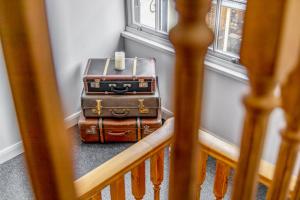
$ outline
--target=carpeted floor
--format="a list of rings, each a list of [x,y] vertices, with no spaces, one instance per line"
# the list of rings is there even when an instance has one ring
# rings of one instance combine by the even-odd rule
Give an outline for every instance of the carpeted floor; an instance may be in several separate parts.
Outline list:
[[[75,127],[69,130],[70,133],[74,139],[75,146],[74,150],[75,162],[75,177],[78,178],[111,158],[131,145],[132,144],[85,144],[81,142],[78,133],[78,128]],[[22,200],[33,199],[32,191],[28,179],[26,169],[24,165],[24,155],[22,154],[9,161],[0,165],[0,200]],[[201,199],[208,200],[214,199],[213,192],[213,186],[215,170],[215,160],[209,157],[207,165],[207,173],[205,182],[202,188]],[[166,200],[168,195],[168,184],[169,166],[168,151],[166,148],[165,155],[165,171],[164,175],[165,177],[161,187],[161,199]],[[144,197],[144,200],[153,199],[153,194],[152,185],[150,180],[149,167],[149,160],[146,163],[146,193]],[[135,200],[131,194],[130,172],[125,175],[126,193],[126,199]],[[260,185],[258,189],[257,199],[261,200],[265,199],[266,191],[266,187]],[[102,191],[102,198],[105,200],[110,200],[109,186]],[[229,180],[229,187],[225,199],[229,199],[231,190],[232,178],[232,174]]]

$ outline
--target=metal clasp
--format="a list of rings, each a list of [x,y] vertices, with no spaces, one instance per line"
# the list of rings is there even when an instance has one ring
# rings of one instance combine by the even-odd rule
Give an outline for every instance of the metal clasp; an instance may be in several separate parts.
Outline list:
[[[139,112],[143,114],[149,113],[149,109],[147,108],[145,108],[144,103],[144,99],[140,99],[138,100],[139,102]]]
[[[101,104],[102,100],[98,100],[100,99],[96,100],[97,104],[96,107],[96,111],[99,117],[101,115],[102,105]]]

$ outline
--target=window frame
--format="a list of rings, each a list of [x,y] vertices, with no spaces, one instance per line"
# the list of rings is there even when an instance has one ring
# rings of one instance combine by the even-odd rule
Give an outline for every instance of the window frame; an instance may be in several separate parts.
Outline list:
[[[126,0],[127,12],[127,24],[125,30],[129,32],[137,35],[155,41],[153,42],[158,42],[169,47],[173,47],[169,40],[168,33],[158,30],[158,26],[162,23],[158,21],[160,12],[156,12],[156,20],[155,24],[156,28],[155,29],[146,26],[135,21],[134,16],[135,8],[135,4],[140,0]],[[208,49],[206,59],[210,62],[228,67],[231,69],[236,69],[239,71],[244,71],[244,67],[240,64],[240,60],[238,56],[229,52],[225,52],[217,49],[217,42],[215,39],[212,45]],[[217,6],[216,11],[216,18],[214,26],[215,27],[214,36],[217,39],[219,35],[219,31],[220,17],[219,18],[221,11],[221,6],[227,6],[231,8],[246,10],[246,0],[212,0],[212,3],[216,3]],[[156,11],[157,10],[161,11],[159,5],[160,0],[155,0]]]

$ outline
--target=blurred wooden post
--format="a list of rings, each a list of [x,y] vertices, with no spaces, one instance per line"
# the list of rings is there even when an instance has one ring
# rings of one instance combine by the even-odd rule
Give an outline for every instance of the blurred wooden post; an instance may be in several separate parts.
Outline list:
[[[250,88],[249,94],[245,96],[244,101],[246,109],[243,132],[241,143],[240,154],[234,185],[232,196],[232,200],[251,200],[255,198],[257,183],[257,174],[263,148],[269,116],[272,110],[277,106],[279,101],[274,92],[275,88],[286,76],[294,66],[296,62],[296,56],[298,46],[297,42],[292,39],[297,37],[299,27],[294,26],[295,32],[289,25],[290,21],[286,19],[288,5],[298,0],[271,0],[267,1],[255,0],[250,0],[247,5],[241,51],[241,63],[247,68],[248,72]]]
[[[136,200],[141,200],[145,194],[145,162],[144,162],[132,170],[131,171],[131,179],[132,193]]]
[[[40,0],[31,1],[25,0],[0,0],[0,17],[1,21],[0,26],[1,40],[4,52],[7,70],[14,101],[24,148],[26,161],[34,193],[36,199],[44,200],[49,199],[70,200],[75,198],[75,190],[73,184],[73,179],[72,154],[70,140],[65,130],[63,118],[63,114],[60,103],[51,52],[44,1]]]
[[[215,198],[216,200],[220,200],[223,199],[227,191],[228,185],[228,179],[230,171],[230,167],[226,164],[221,161],[216,160],[216,173],[214,183],[214,192]]]
[[[164,176],[164,149],[163,149],[155,155],[150,158],[150,175],[151,181],[153,185],[154,194],[154,198],[155,200],[159,200],[160,198],[160,186],[163,180]]]
[[[101,192],[99,192],[89,198],[88,200],[102,200]]]
[[[198,174],[196,185],[196,189],[195,198],[193,198],[198,200],[201,199],[201,189],[203,184],[205,180],[206,174],[206,168],[208,156],[209,155],[205,152],[200,150],[198,162],[200,162],[200,168],[198,170],[199,173]]]
[[[282,88],[282,107],[285,112],[286,119],[287,125],[285,129],[282,133],[282,139],[276,165],[274,176],[270,190],[268,193],[268,200],[286,200],[288,196],[290,188],[290,184],[292,175],[297,158],[299,149],[300,139],[300,51],[299,53],[299,62],[297,68],[292,72],[287,81]]]
[[[125,183],[124,176],[122,176],[110,185],[110,188],[111,200],[125,200]]]
[[[176,69],[175,87],[175,109],[174,146],[172,149],[171,162],[169,199],[176,200],[189,199],[193,199],[197,191],[195,191],[196,185],[196,174],[200,164],[197,159],[197,136],[200,125],[201,106],[204,66],[204,57],[207,51],[209,45],[213,39],[213,34],[206,24],[205,19],[210,7],[211,0],[176,0],[176,6],[179,16],[178,24],[170,31],[170,40],[174,45],[176,57],[175,65]]]
[[[295,187],[295,188],[293,192],[292,197],[291,199],[294,200],[299,200],[300,198],[300,171],[299,169],[297,181]]]

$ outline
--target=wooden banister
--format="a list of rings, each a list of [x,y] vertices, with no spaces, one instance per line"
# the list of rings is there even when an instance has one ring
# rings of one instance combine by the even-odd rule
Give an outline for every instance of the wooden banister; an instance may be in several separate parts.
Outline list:
[[[217,160],[216,163],[216,172],[214,182],[214,192],[215,198],[216,200],[220,200],[223,199],[227,191],[228,185],[228,179],[230,171],[230,167],[225,163],[219,160]]]
[[[196,188],[195,199],[201,199],[201,194],[202,186],[205,180],[206,176],[206,167],[207,163],[208,155],[207,153],[201,150],[200,151],[198,155],[199,157],[198,161],[200,165],[200,169],[199,167],[198,172],[199,170],[196,184]]]
[[[217,160],[221,161],[230,167],[234,169],[236,169],[238,160],[239,148],[236,146],[226,142],[205,131],[200,131],[199,136],[199,144],[201,145],[201,149],[207,153],[210,156],[216,159]],[[273,179],[274,169],[275,171],[275,166],[267,161],[261,160],[260,163],[258,175],[258,181],[264,185],[268,187],[270,187]],[[296,178],[297,177],[293,176],[291,182],[290,192],[291,191],[292,191],[295,186],[296,182]]]
[[[160,187],[164,177],[164,150],[161,150],[160,152],[155,155],[151,157],[150,162],[150,178],[153,185],[154,196],[154,200],[159,200],[160,198]]]
[[[75,181],[75,185],[77,193],[77,197],[80,199],[86,199],[102,190],[103,188],[112,183],[122,176],[127,172],[131,170],[139,165],[147,159],[161,151],[171,143],[173,134],[174,119],[172,118],[166,121],[163,127],[159,129],[152,134],[146,137],[140,141],[103,164],[82,177]]]
[[[164,126],[151,135],[148,136],[139,142],[133,145],[110,160],[90,172],[74,182],[77,190],[77,195],[79,199],[88,199],[93,196],[97,199],[103,188],[111,184],[124,176],[126,172],[135,170],[134,175],[134,179],[138,182],[143,180],[143,174],[142,166],[145,160],[149,158],[160,157],[158,166],[155,171],[156,173],[160,172],[156,178],[155,178],[160,185],[162,179],[163,149],[170,145],[172,141],[174,120],[171,118],[166,121]],[[198,135],[199,139],[198,143],[201,147],[199,156],[203,155],[198,161],[202,167],[198,170],[202,172],[198,178],[198,189],[200,194],[200,187],[203,183],[205,178],[205,174],[206,160],[208,155],[216,159],[220,163],[222,163],[222,169],[219,167],[219,175],[223,173],[227,174],[229,168],[236,169],[238,160],[239,148],[236,146],[228,143],[205,131],[199,131]],[[275,168],[272,164],[261,159],[259,171],[259,182],[268,187],[271,185]],[[143,188],[135,188],[140,191],[134,191],[134,195],[137,199],[143,196],[144,192]],[[295,187],[296,181],[296,177],[292,177],[290,191]],[[220,197],[224,195],[224,191],[220,186],[217,191]],[[155,198],[159,199],[159,194],[158,192]],[[222,176],[224,181],[228,176]],[[135,179],[139,176],[139,180]]]
[[[110,185],[110,188],[111,200],[125,200],[125,183],[124,176],[121,176]]]
[[[197,134],[200,127],[203,83],[204,69],[204,59],[207,49],[213,38],[212,32],[207,25],[205,19],[210,7],[211,0],[176,0],[176,6],[179,16],[178,24],[169,32],[170,40],[174,46],[176,56],[175,65],[175,112],[174,143],[172,147],[171,158],[169,194],[169,199],[176,200],[189,199],[193,199],[196,193],[197,177],[197,171],[200,167],[197,159],[199,151],[197,151]],[[193,92],[188,92],[192,88]]]
[[[292,198],[292,200],[296,200],[300,199],[300,169],[298,172],[298,176],[296,184],[294,188],[295,188],[293,192],[291,200]]]
[[[282,139],[276,164],[275,176],[267,199],[272,200],[283,200],[287,199],[290,186],[290,180],[296,163],[299,150],[300,140],[300,50],[299,52],[299,62],[297,66],[294,71],[290,74],[289,78],[282,88],[282,107],[285,112],[285,116],[287,124],[286,128],[282,131]]]
[[[131,177],[132,193],[136,200],[142,200],[144,195],[145,195],[146,190],[145,181],[145,162],[142,162],[142,163],[133,169],[131,171]]]
[[[47,24],[47,19],[44,0],[36,0],[32,1],[22,0],[13,1],[0,0],[0,27],[1,41],[11,88],[17,115],[20,131],[25,152],[26,163],[35,197],[37,199],[45,200],[49,199],[70,200],[75,198],[75,194],[72,162],[71,137],[66,133],[63,119],[63,112],[61,106],[55,75],[55,71],[51,51],[49,34]]]
[[[275,94],[275,88],[286,76],[293,66],[286,63],[282,65],[275,63],[279,58],[285,61],[285,57],[280,57],[280,47],[285,44],[284,37],[285,26],[284,17],[286,13],[286,7],[292,1],[288,0],[272,0],[268,1],[256,0],[247,1],[247,7],[245,17],[245,22],[243,32],[243,38],[241,48],[241,63],[247,68],[250,87],[250,93],[244,97],[244,103],[246,108],[239,160],[234,181],[234,185],[232,195],[232,200],[251,200],[255,198],[257,183],[258,171],[265,139],[269,116],[272,110],[279,104],[279,100]],[[291,52],[295,49],[288,49],[287,52]]]

